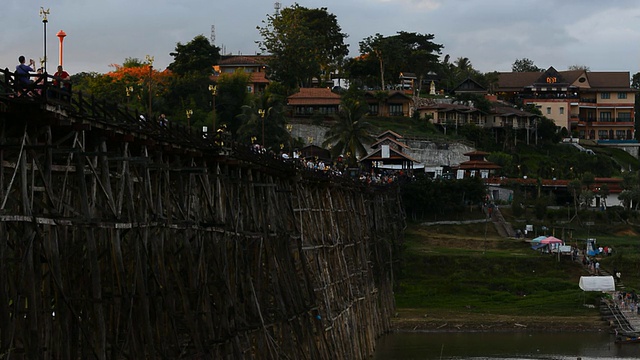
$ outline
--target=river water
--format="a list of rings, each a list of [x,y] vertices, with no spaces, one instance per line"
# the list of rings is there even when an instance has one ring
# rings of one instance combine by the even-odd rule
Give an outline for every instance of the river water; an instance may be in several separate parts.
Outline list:
[[[378,340],[374,360],[472,359],[552,359],[565,360],[581,358],[583,360],[602,359],[640,359],[640,344],[615,344],[613,335],[605,333],[395,333],[384,336]]]

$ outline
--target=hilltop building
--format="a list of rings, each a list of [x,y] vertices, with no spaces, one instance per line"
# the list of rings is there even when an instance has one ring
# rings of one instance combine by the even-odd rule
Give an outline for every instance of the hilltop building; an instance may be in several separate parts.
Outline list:
[[[557,126],[564,128],[581,139],[601,141],[633,141],[634,137],[635,111],[634,112],[636,90],[630,87],[630,72],[597,72],[585,70],[558,71],[551,67],[544,72],[516,72],[500,73],[496,93],[498,97],[515,103],[532,104],[541,111],[543,116],[553,120]]]

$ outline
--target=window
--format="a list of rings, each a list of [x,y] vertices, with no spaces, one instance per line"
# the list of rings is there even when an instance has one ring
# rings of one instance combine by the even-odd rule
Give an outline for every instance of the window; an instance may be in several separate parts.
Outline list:
[[[608,139],[608,131],[606,130],[599,130],[598,133],[598,139],[599,139],[603,140]]]
[[[616,130],[616,139],[619,140],[623,140],[625,139],[626,131],[624,130]]]
[[[604,122],[611,122],[612,120],[611,116],[611,112],[608,111],[604,111],[600,113],[600,117],[599,121]]]
[[[378,115],[379,109],[379,105],[377,104],[369,104],[369,108],[368,113],[370,115]]]
[[[564,107],[560,107],[559,110],[559,114],[562,115],[564,114]]]
[[[551,114],[551,107],[547,107],[546,109],[546,113],[549,114]]]
[[[618,121],[623,122],[631,122],[631,113],[629,112],[620,112],[622,113],[618,113]]]
[[[627,99],[627,93],[625,92],[619,92],[618,95],[618,99]]]
[[[325,115],[333,114],[336,112],[336,108],[332,106],[321,106],[317,108],[317,113]]]
[[[392,116],[402,116],[403,114],[403,108],[402,104],[389,104],[389,115]]]
[[[604,92],[600,93],[601,100],[602,99],[610,99],[610,93],[608,92]]]

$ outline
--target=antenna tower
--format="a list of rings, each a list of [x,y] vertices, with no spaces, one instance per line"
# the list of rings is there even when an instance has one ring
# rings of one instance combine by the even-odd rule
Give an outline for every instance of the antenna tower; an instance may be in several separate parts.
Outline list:
[[[215,30],[215,25],[211,25],[211,27],[210,42],[213,46],[215,43],[215,37],[216,39]]]
[[[277,15],[278,15],[280,11],[281,5],[281,3],[279,2],[275,2],[274,7],[276,16]]]

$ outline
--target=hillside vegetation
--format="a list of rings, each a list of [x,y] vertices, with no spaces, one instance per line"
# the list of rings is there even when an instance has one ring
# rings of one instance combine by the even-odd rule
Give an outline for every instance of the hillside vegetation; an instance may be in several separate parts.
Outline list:
[[[522,240],[500,238],[491,223],[480,223],[462,225],[430,225],[411,223],[407,228],[396,292],[398,315],[395,320],[396,327],[406,330],[452,331],[469,330],[545,329],[593,331],[607,328],[607,324],[601,321],[598,308],[600,293],[585,293],[578,286],[580,276],[588,275],[587,270],[578,262],[571,261],[569,257],[559,257],[534,251]],[[614,256],[601,259],[603,269],[619,268],[625,275],[627,289],[638,288],[639,259],[638,241],[633,238],[634,229],[628,228],[626,233],[617,227],[617,233],[596,233],[599,242],[615,247]],[[574,242],[580,246],[576,236]]]

